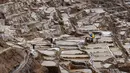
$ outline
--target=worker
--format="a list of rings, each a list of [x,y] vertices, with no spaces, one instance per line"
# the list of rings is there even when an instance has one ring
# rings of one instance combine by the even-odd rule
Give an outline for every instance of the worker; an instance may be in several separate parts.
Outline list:
[[[90,33],[90,41],[93,42],[93,40],[95,37],[94,33]]]
[[[30,48],[31,54],[34,58],[38,57],[38,51],[37,53],[35,46],[37,45],[35,44],[31,44],[32,46],[32,48]]]
[[[94,39],[95,37],[94,33],[92,33],[91,32],[90,37]]]
[[[94,33],[89,33],[89,35],[86,35],[85,39],[85,43],[86,45],[93,42],[93,40],[95,37]]]

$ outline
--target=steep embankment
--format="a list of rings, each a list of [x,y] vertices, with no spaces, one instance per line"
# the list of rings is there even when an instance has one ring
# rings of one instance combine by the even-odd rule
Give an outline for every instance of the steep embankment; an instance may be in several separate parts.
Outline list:
[[[20,67],[19,66],[24,60],[26,56],[26,52],[23,51],[23,50],[16,48],[9,48],[5,50],[3,50],[0,54],[0,73],[12,73],[18,68]],[[45,67],[41,66],[40,62],[37,60],[36,60],[30,56],[29,56],[28,60],[24,66],[24,68],[23,66],[21,70],[20,68],[18,72],[19,73],[46,73],[47,71],[47,69]]]

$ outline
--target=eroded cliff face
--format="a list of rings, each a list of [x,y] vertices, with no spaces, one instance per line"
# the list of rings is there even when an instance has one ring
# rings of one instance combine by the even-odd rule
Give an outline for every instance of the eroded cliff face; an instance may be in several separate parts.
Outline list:
[[[20,50],[18,53],[18,50],[9,48],[10,49],[7,49],[0,53],[0,66],[1,64],[0,69],[1,70],[0,73],[9,73],[15,66],[19,65],[19,64],[23,59],[24,58],[22,54],[20,54]]]
[[[0,0],[0,4],[3,4],[9,1],[10,0]]]
[[[17,70],[19,70],[16,72],[21,73],[47,73],[47,69],[45,67],[41,66],[40,62],[37,60],[36,60],[30,56],[30,57],[27,62],[23,63],[24,64],[25,64],[24,68],[23,66],[22,69],[18,69],[21,64],[22,66],[22,63],[25,59],[26,53],[22,50],[18,48],[9,48],[5,50],[3,50],[0,54],[0,73],[14,73],[16,69]]]
[[[7,43],[3,41],[5,40],[0,39],[0,50],[2,50],[9,47],[9,45],[5,44]]]

